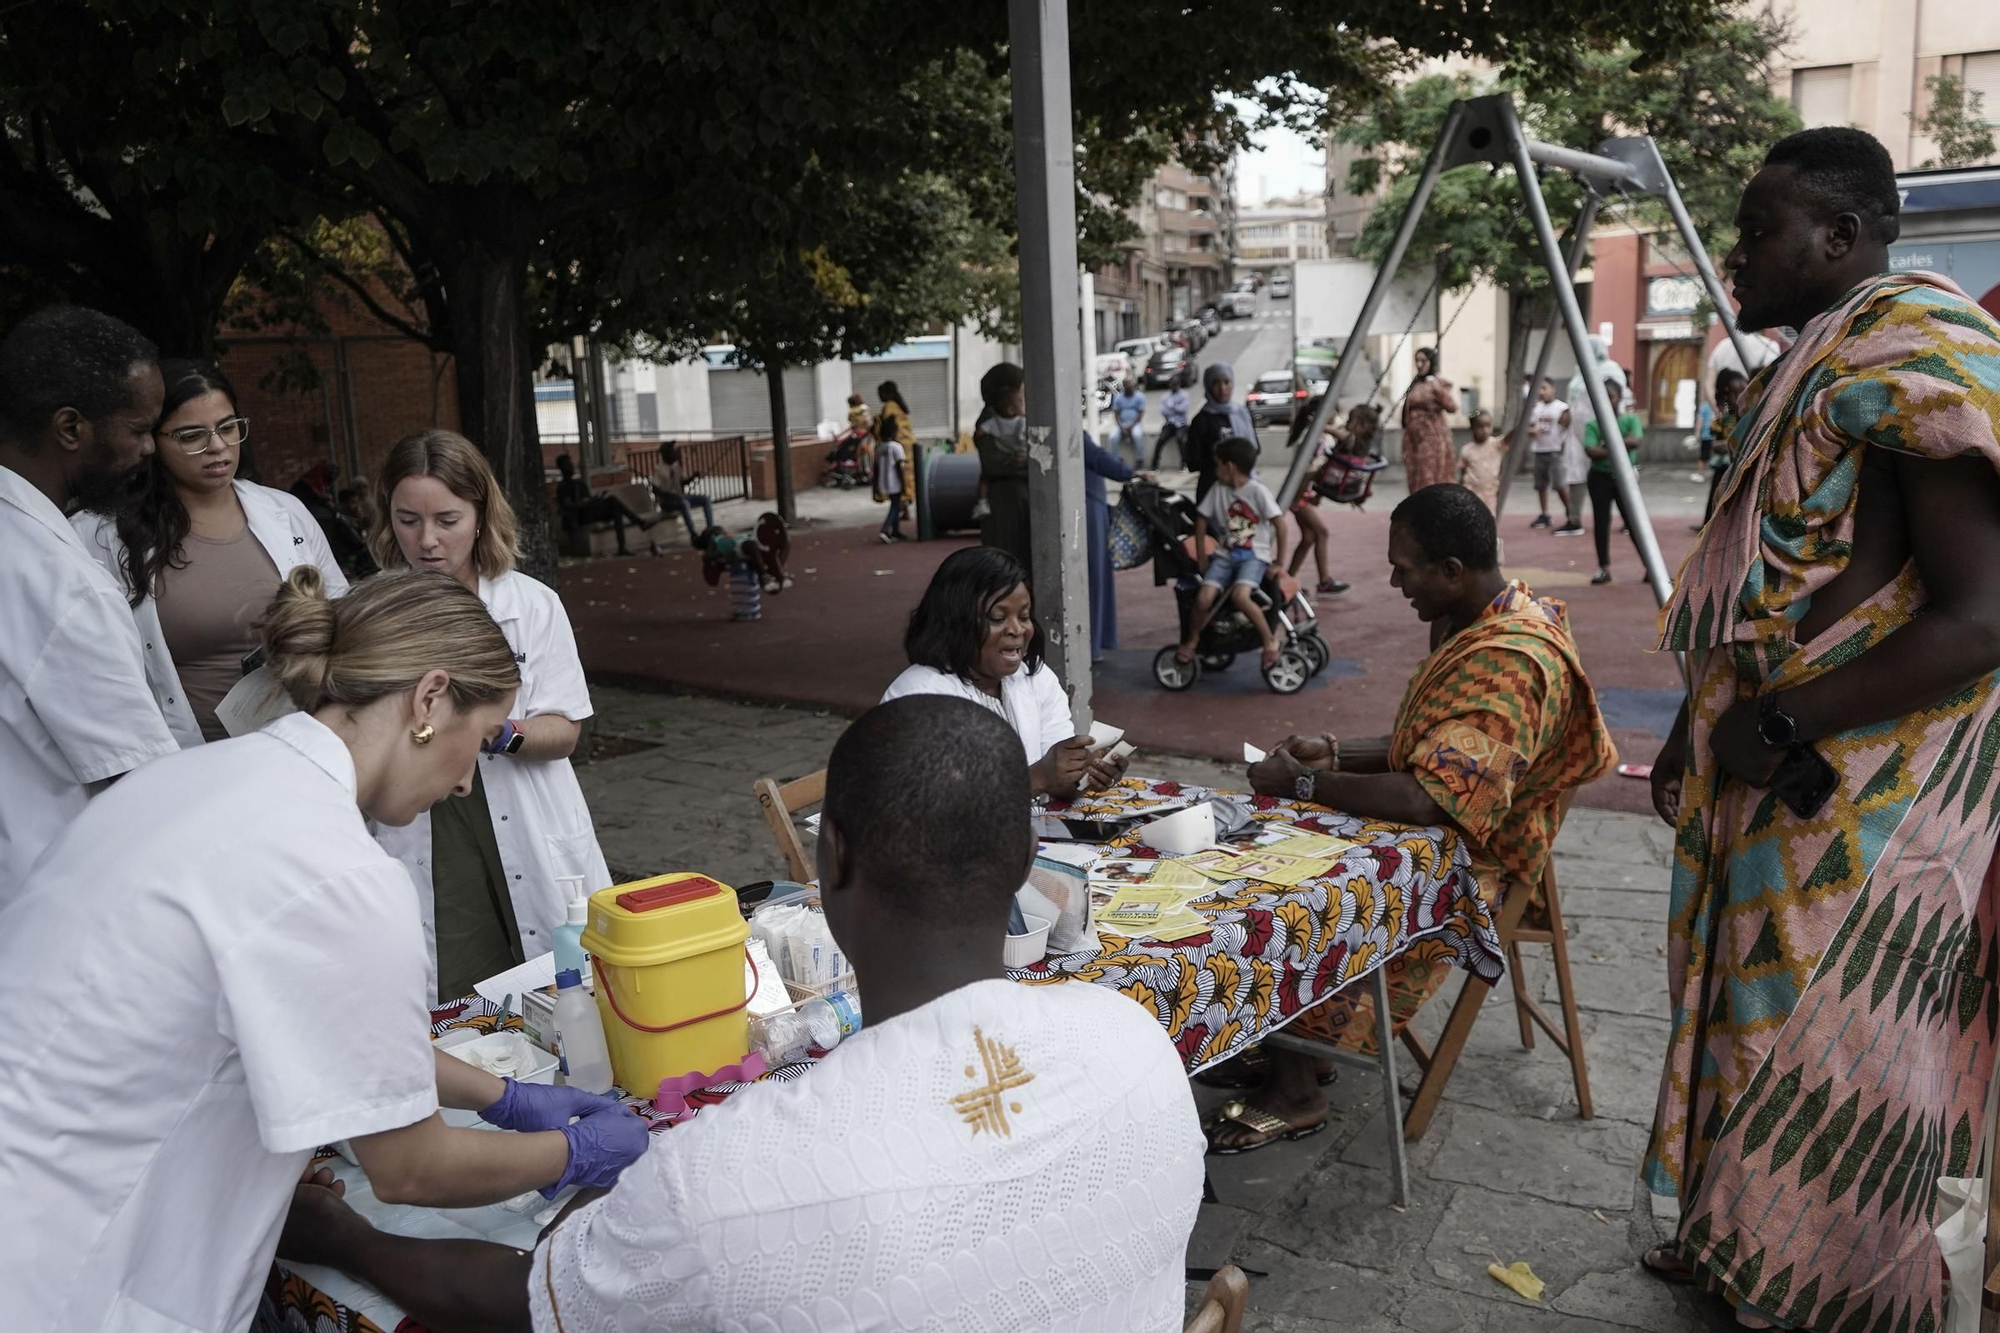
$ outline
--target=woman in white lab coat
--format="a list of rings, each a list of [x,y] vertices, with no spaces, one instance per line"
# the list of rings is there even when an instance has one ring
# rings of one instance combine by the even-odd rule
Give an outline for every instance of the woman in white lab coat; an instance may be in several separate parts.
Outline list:
[[[169,359],[160,365],[167,390],[142,493],[115,517],[82,511],[71,520],[86,548],[120,583],[131,603],[142,643],[149,685],[173,736],[183,748],[226,736],[215,707],[242,676],[242,660],[256,645],[256,624],[285,576],[301,564],[315,565],[333,596],[348,586],[319,526],[294,496],[237,477],[250,422],[237,411],[234,388],[213,363]]]
[[[470,780],[484,744],[501,732],[520,681],[512,650],[476,597],[444,577],[403,573],[376,578],[329,602],[316,569],[299,568],[282,588],[262,634],[271,668],[299,709],[253,734],[181,751],[145,765],[93,800],[43,854],[23,891],[0,915],[0,1011],[9,1014],[9,1058],[0,1064],[0,1286],[7,1328],[179,1333],[248,1329],[295,1189],[316,1146],[347,1139],[380,1200],[454,1208],[499,1201],[531,1189],[608,1183],[646,1148],[645,1125],[613,1098],[501,1080],[431,1049],[421,931],[405,871],[370,837],[363,817],[399,825]],[[477,1110],[506,1135],[448,1127],[436,1113],[440,1105]]]
[[[514,570],[516,525],[512,509],[482,454],[464,436],[428,429],[395,444],[377,477],[372,551],[385,570],[406,567],[444,572],[478,593],[514,649],[523,682],[508,733],[481,759],[470,795],[446,801],[405,828],[377,831],[383,846],[407,866],[415,882],[436,968],[437,998],[445,1001],[471,992],[476,982],[551,949],[567,909],[562,879],[579,877],[584,894],[611,882],[570,757],[592,706],[566,611],[553,589]]]
[[[1075,736],[1066,689],[1043,659],[1044,633],[1035,618],[1025,569],[1014,556],[996,547],[980,546],[956,551],[940,564],[912,616],[904,639],[910,666],[889,685],[880,702],[917,694],[943,694],[976,702],[1007,721],[1022,741],[1033,796],[1064,799],[1115,784],[1126,772],[1126,759],[1092,751],[1089,736]]]

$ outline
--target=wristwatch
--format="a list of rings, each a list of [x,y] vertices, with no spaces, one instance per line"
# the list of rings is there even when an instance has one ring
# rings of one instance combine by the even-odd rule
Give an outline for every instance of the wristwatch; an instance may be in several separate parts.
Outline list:
[[[1294,787],[1295,799],[1306,802],[1312,801],[1316,792],[1316,774],[1309,770],[1300,774],[1295,778]]]
[[[1800,738],[1797,719],[1783,707],[1778,695],[1766,695],[1759,699],[1757,707],[1757,732],[1760,739],[1766,746],[1774,750],[1786,750],[1797,744]]]
[[[490,754],[497,755],[505,754],[510,755],[518,753],[525,743],[525,734],[519,730],[512,719],[505,720],[499,733],[487,747]]]

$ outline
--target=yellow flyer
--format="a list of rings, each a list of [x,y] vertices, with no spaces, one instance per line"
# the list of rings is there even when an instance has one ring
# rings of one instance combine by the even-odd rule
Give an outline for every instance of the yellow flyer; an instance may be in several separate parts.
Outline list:
[[[1184,859],[1184,863],[1211,878],[1224,881],[1244,879],[1287,887],[1293,887],[1331,872],[1335,864],[1333,858],[1306,858],[1283,855],[1262,848],[1247,853],[1219,850],[1198,853]]]
[[[1287,830],[1284,839],[1260,849],[1286,856],[1313,858],[1337,858],[1361,845],[1350,840],[1332,835]]]
[[[1088,871],[1088,879],[1095,884],[1137,885],[1142,884],[1161,888],[1206,889],[1208,885],[1205,877],[1182,863],[1166,859],[1112,859],[1100,861]]]

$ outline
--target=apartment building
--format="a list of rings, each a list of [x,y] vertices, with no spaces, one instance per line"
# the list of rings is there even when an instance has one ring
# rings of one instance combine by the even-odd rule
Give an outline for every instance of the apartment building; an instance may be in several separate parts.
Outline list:
[[[1107,349],[1122,340],[1159,332],[1170,319],[1184,319],[1226,289],[1230,240],[1237,227],[1233,177],[1227,170],[1211,174],[1196,173],[1177,163],[1167,163],[1151,178],[1132,214],[1140,235],[1127,245],[1122,262],[1094,271],[1095,298],[1093,315],[1098,346]]]
[[[1261,206],[1240,208],[1237,214],[1235,260],[1237,274],[1258,269],[1269,271],[1288,269],[1297,260],[1321,259],[1330,256],[1326,199],[1317,195],[1267,202]]]

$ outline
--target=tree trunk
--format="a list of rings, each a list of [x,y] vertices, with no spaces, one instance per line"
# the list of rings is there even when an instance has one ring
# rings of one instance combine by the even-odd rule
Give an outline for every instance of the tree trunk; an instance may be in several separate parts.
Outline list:
[[[452,312],[451,335],[461,432],[485,453],[517,515],[519,531],[518,568],[554,587],[557,581],[542,457],[533,406],[532,374],[535,360],[525,335],[523,290],[529,255],[527,245],[494,244],[462,237],[459,252],[445,270],[447,300]]]
[[[778,512],[788,525],[797,522],[797,513],[792,474],[788,424],[784,397],[783,366],[766,361],[764,369],[770,401],[773,456]]]

